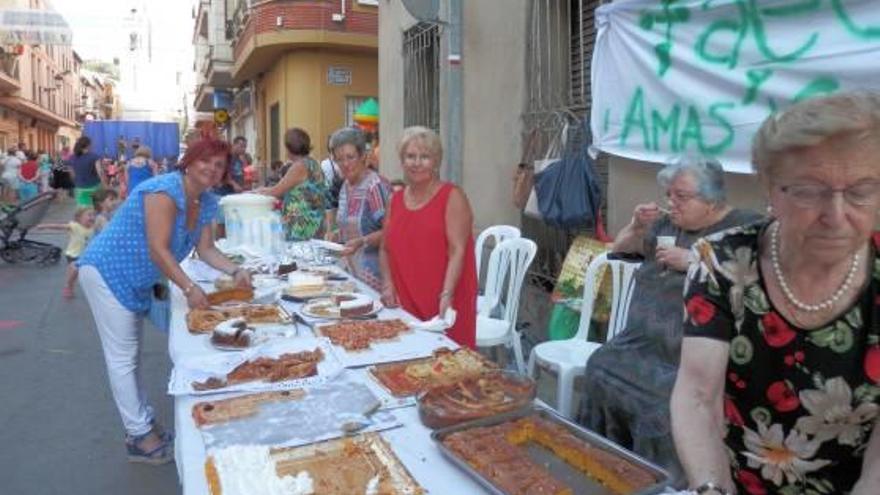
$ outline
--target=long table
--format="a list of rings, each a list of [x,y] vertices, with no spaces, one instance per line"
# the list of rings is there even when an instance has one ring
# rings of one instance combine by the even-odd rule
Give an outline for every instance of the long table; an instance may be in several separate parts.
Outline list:
[[[431,431],[420,423],[416,407],[408,406],[392,409],[403,426],[382,432],[381,436],[386,439],[400,460],[420,485],[429,493],[483,494],[487,491],[469,476],[444,458],[430,438]],[[183,495],[209,495],[204,471],[206,452],[202,437],[191,415],[192,405],[208,399],[204,396],[176,396],[174,401],[175,427],[175,457]],[[174,366],[180,366],[195,358],[222,352],[215,349],[209,344],[207,336],[194,336],[188,332],[185,321],[187,309],[185,298],[180,290],[175,287],[172,291],[169,342],[169,352]],[[375,387],[363,366],[345,371],[352,377],[371,387]],[[409,316],[400,309],[384,309],[380,314],[380,318],[396,318]],[[437,347],[456,348],[456,344],[444,336],[437,338]],[[360,291],[374,297],[379,297],[375,292],[363,283],[357,281]],[[232,394],[217,394],[209,397],[221,398]],[[289,310],[298,308],[284,303]]]

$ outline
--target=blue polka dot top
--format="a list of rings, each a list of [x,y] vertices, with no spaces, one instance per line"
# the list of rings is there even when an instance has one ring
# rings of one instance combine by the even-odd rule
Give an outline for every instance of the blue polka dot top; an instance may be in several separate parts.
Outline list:
[[[161,175],[143,182],[135,188],[101,233],[92,240],[78,262],[79,266],[95,266],[112,292],[122,305],[134,312],[148,311],[151,300],[151,289],[161,276],[159,269],[150,258],[147,241],[144,210],[144,195],[154,193],[164,193],[171,197],[178,209],[170,243],[170,250],[178,261],[183,260],[197,244],[203,227],[210,224],[217,212],[218,199],[212,192],[204,192],[199,199],[201,207],[196,227],[189,232],[186,228],[185,198],[182,173],[175,172]]]

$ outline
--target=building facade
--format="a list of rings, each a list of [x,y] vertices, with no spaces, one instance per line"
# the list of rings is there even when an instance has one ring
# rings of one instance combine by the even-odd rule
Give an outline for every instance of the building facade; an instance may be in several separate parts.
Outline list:
[[[256,2],[251,0],[200,0],[194,37],[197,53],[195,61],[198,78],[195,100],[196,115],[208,116],[221,107],[229,112],[229,120],[220,130],[229,138],[239,135],[247,137],[250,152],[262,167],[287,158],[282,139],[287,128],[300,127],[310,133],[316,158],[324,157],[326,140],[335,129],[352,123],[352,117],[357,106],[369,97],[378,97],[378,3],[374,0],[269,0]]]
[[[21,44],[0,46],[0,148],[5,150],[14,145],[22,144],[29,150],[54,152],[65,146],[71,146],[78,135],[80,127],[75,118],[79,95],[77,69],[74,53],[70,45],[36,44]],[[51,9],[46,0],[31,0],[29,6],[34,9]]]
[[[488,0],[476,2],[461,1],[462,34],[460,60],[449,56],[449,30],[441,20],[448,2],[443,0],[437,19],[417,19],[406,10],[402,2],[382,2],[379,33],[380,40],[381,108],[380,129],[383,145],[380,150],[383,171],[391,177],[402,176],[396,147],[404,128],[411,125],[423,125],[438,130],[445,143],[450,127],[447,109],[451,101],[447,89],[448,71],[459,62],[462,80],[460,133],[462,139],[460,184],[471,202],[477,228],[495,224],[519,224],[519,213],[511,204],[511,178],[516,165],[522,158],[523,115],[526,111],[526,82],[525,73],[528,0]],[[446,170],[454,164],[442,163],[442,169]]]
[[[446,86],[450,69],[457,63],[462,73],[462,142],[461,185],[472,203],[477,229],[500,223],[521,225],[528,236],[539,241],[539,258],[555,256],[557,260],[538,259],[545,272],[553,273],[567,250],[571,233],[556,231],[511,205],[511,178],[517,163],[536,164],[553,152],[551,144],[563,127],[588,117],[591,110],[590,69],[595,33],[593,11],[608,0],[485,0],[479,1],[440,0],[435,18],[416,19],[400,1],[381,2],[382,14],[379,27],[382,116],[380,123],[382,162],[388,176],[399,176],[398,160],[395,146],[405,126],[418,124],[439,129],[442,138],[449,131],[448,108],[451,100]],[[628,223],[637,204],[662,198],[655,179],[660,164],[643,163],[615,156],[600,156],[595,165],[603,187],[604,221],[612,235]],[[727,174],[728,197],[733,205],[761,209],[762,201],[752,175]],[[450,59],[447,14],[452,1],[461,2],[461,59]]]

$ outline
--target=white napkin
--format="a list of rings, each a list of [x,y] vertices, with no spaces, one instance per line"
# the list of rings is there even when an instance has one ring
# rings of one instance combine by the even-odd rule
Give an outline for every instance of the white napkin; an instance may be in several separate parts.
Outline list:
[[[191,258],[187,258],[180,263],[182,269],[190,275],[193,279],[207,283],[212,282],[224,273],[212,267],[206,263],[200,260]]]
[[[439,314],[427,322],[414,319],[411,319],[407,322],[410,327],[414,329],[436,332],[443,332],[454,325],[457,315],[456,311],[448,307],[442,319]]]

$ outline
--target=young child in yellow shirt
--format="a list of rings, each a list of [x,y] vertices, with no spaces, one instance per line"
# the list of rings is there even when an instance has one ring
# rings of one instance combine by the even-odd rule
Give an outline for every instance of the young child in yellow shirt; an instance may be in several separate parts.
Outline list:
[[[76,210],[73,221],[63,224],[44,223],[35,227],[36,229],[59,230],[65,230],[69,232],[69,238],[67,247],[64,253],[68,263],[64,286],[62,293],[65,298],[69,299],[74,297],[74,285],[77,278],[78,272],[75,262],[84,251],[87,244],[95,234],[95,224],[96,214],[94,208],[81,207]]]

